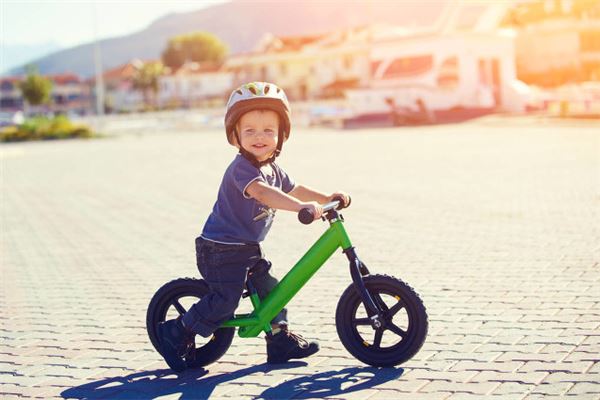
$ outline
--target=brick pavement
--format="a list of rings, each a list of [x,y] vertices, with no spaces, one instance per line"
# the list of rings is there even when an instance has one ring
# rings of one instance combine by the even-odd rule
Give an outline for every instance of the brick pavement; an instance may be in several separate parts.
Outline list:
[[[155,289],[172,278],[196,275],[193,242],[213,203],[222,173],[233,154],[218,131],[119,136],[102,140],[16,144],[0,146],[2,165],[0,335],[0,398],[213,398],[468,399],[485,397],[527,399],[557,396],[600,399],[600,305],[599,234],[600,126],[570,123],[550,124],[539,120],[494,118],[465,124],[418,128],[355,131],[297,130],[286,147],[281,162],[298,181],[326,190],[343,189],[353,194],[353,207],[345,212],[347,228],[360,255],[373,271],[395,275],[409,282],[422,296],[431,319],[428,340],[418,355],[398,368],[377,370],[354,360],[338,341],[334,323],[336,299],[350,282],[344,257],[337,253],[289,305],[291,321],[304,336],[320,339],[323,350],[311,359],[276,368],[266,366],[263,339],[236,339],[226,356],[205,370],[189,371],[179,378],[169,372],[148,341],[144,327],[146,307]],[[325,228],[320,222],[307,227],[296,222],[294,215],[281,212],[264,247],[281,276]]]

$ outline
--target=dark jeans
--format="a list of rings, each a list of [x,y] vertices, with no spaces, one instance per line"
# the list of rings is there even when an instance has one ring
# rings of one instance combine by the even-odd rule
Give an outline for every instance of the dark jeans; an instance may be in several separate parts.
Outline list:
[[[198,237],[196,241],[196,253],[197,263],[200,273],[210,288],[210,292],[193,305],[183,317],[184,324],[197,334],[206,337],[210,336],[223,322],[231,318],[239,303],[247,278],[256,289],[261,300],[278,284],[278,280],[269,273],[271,263],[263,258],[263,253],[260,245],[229,245],[212,242]],[[274,324],[287,324],[287,312],[285,308],[270,322]]]

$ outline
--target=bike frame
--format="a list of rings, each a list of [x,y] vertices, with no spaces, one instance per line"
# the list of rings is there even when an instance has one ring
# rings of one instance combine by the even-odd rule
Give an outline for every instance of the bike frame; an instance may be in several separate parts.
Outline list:
[[[366,290],[361,276],[368,274],[368,270],[359,260],[343,225],[343,217],[339,216],[335,210],[331,210],[326,214],[331,226],[327,230],[314,244],[264,299],[260,299],[255,289],[247,282],[248,290],[254,310],[251,314],[237,314],[231,319],[223,323],[221,327],[239,327],[238,331],[239,337],[256,337],[262,332],[271,334],[271,326],[270,322],[285,306],[331,256],[338,248],[342,248],[350,261],[351,273],[352,278],[359,291],[367,309],[368,314],[374,322],[378,322],[379,310]]]

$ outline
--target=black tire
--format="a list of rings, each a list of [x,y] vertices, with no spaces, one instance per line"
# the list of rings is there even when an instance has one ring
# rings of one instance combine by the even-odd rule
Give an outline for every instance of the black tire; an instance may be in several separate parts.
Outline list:
[[[414,356],[421,348],[427,335],[428,327],[428,319],[425,307],[418,295],[410,286],[400,280],[390,276],[382,275],[371,275],[364,277],[365,286],[373,298],[384,310],[384,326],[376,330],[372,328],[359,294],[353,284],[346,289],[340,298],[336,312],[336,326],[339,338],[346,349],[357,359],[367,364],[377,367],[389,367],[401,364]],[[383,341],[384,336],[390,345],[386,346]],[[395,299],[390,302],[389,297]]]
[[[184,307],[193,304],[209,292],[208,286],[203,280],[190,278],[182,278],[168,282],[157,291],[150,302],[147,312],[146,324],[149,337],[155,349],[159,352],[159,344],[157,334],[158,324],[168,319],[175,318],[188,310]],[[220,328],[214,332],[210,338],[206,338],[196,335],[196,342],[195,351],[188,354],[186,360],[188,367],[201,367],[213,363],[223,356],[231,344],[235,333],[235,328]]]

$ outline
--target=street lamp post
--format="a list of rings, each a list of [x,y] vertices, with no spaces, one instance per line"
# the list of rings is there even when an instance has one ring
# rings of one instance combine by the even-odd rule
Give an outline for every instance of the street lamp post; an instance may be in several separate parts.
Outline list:
[[[104,89],[101,52],[100,47],[98,36],[97,21],[97,16],[96,3],[92,2],[93,23],[94,39],[94,55],[95,73],[96,77],[95,82],[95,89],[96,97],[95,95],[96,105],[96,114],[99,116],[104,115]]]

